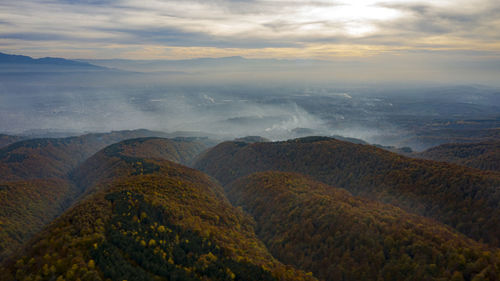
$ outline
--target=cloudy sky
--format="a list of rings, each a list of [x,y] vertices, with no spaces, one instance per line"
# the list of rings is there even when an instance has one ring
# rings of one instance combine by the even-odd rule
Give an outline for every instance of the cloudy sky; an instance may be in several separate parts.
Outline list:
[[[500,0],[417,0],[413,1],[397,0],[316,0],[310,1],[288,0],[209,0],[203,1],[131,0],[1,0],[0,5],[0,52],[24,54],[36,57],[53,56],[72,58],[100,58],[177,59],[201,57],[218,57],[239,55],[250,58],[309,58],[333,60],[370,58],[388,56],[409,57],[414,54],[454,58],[459,56],[462,60],[482,62],[498,62],[500,57]]]

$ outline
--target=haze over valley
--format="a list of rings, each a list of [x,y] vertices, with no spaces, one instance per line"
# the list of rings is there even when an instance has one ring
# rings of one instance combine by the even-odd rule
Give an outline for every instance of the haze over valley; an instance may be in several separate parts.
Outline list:
[[[67,135],[76,135],[84,133],[143,128],[173,133],[203,135],[222,140],[251,135],[259,135],[272,140],[281,140],[310,135],[341,136],[361,139],[370,143],[401,147],[406,146],[419,150],[450,141],[467,141],[469,129],[475,130],[478,138],[487,139],[497,134],[500,108],[500,91],[494,86],[465,85],[459,86],[431,83],[427,84],[351,83],[328,81],[313,81],[308,78],[292,81],[279,79],[256,82],[252,76],[245,77],[237,72],[238,78],[233,78],[235,68],[248,72],[253,71],[252,64],[268,66],[265,72],[272,76],[272,66],[293,65],[292,70],[308,72],[309,67],[295,66],[293,61],[257,60],[238,58],[178,61],[157,61],[158,65],[166,68],[174,66],[178,71],[133,72],[104,66],[96,66],[73,61],[37,63],[33,62],[8,61],[9,56],[4,55],[1,80],[1,131],[6,134],[41,135],[48,133],[63,133]],[[119,67],[134,66],[137,62],[121,60]],[[212,74],[220,77],[212,79]],[[14,63],[18,68],[11,68]]]

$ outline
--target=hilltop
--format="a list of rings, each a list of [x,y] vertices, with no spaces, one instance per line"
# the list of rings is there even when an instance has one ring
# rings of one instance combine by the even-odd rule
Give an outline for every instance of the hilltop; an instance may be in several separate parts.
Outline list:
[[[413,156],[438,161],[444,161],[483,170],[500,171],[500,141],[489,141],[491,142],[469,143],[462,144],[456,143],[444,144],[426,150]]]
[[[232,202],[253,216],[257,224],[257,233],[273,255],[281,261],[307,271],[311,271],[321,280],[480,280],[497,280],[500,276],[500,253],[497,249],[492,253],[487,252],[488,248],[443,225],[432,220],[408,213],[397,207],[353,196],[344,190],[325,185],[299,174],[278,172],[261,172],[241,178],[225,187]]]
[[[463,233],[479,241],[483,241],[495,246],[499,246],[500,228],[500,193],[497,189],[500,185],[500,177],[499,173],[487,172],[456,165],[425,160],[408,158],[370,145],[355,144],[325,137],[309,137],[282,142],[260,143],[224,142],[202,154],[195,163],[194,167],[208,173],[225,185],[241,177],[255,172],[272,170],[302,173],[311,176],[315,179],[330,185],[344,188],[356,195],[395,205],[411,212],[433,218],[451,226]]]
[[[132,161],[124,156],[120,158],[109,150],[114,150],[113,146],[98,153],[104,163],[100,172],[112,176],[92,184],[103,187],[91,194],[69,210],[28,243],[24,251],[8,262],[3,270],[7,280],[22,279],[65,280],[69,279],[94,280],[202,280],[314,280],[314,278],[290,267],[286,267],[271,256],[263,244],[255,237],[252,220],[231,205],[224,195],[222,188],[209,177],[198,171],[161,159],[134,157]],[[97,174],[88,173],[87,177],[100,178]]]
[[[75,176],[77,167],[100,149],[110,144],[130,137],[149,136],[155,133],[145,130],[125,131],[97,134],[89,134],[77,137],[33,139],[20,141],[0,149],[0,201],[4,202],[0,207],[0,238],[0,261],[10,253],[74,203],[86,190],[85,184],[77,181]],[[168,159],[177,162],[187,162],[206,147],[202,143],[185,139],[170,140],[154,138],[145,138],[126,142],[128,155],[144,153],[155,154],[165,157],[170,153]],[[126,145],[118,144],[115,148]]]

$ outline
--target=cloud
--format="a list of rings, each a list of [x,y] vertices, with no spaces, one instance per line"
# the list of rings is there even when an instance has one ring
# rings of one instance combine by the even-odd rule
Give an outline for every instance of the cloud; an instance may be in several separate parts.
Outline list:
[[[439,36],[442,37],[459,38],[466,42],[487,42],[493,40],[497,41],[499,37],[497,30],[500,23],[498,16],[500,12],[500,4],[496,1],[485,0],[472,2],[457,1],[453,4],[443,5],[437,5],[434,3],[405,4],[399,3],[388,3],[382,4],[386,7],[398,10],[405,16],[391,22],[384,22],[380,23],[381,28],[393,36],[408,37],[412,36],[422,38]]]
[[[199,56],[208,56],[214,53],[213,48],[218,49],[217,54],[233,54],[232,49],[239,49],[240,55],[250,54],[254,56],[266,57],[280,49],[289,57],[304,57],[333,58],[345,56],[368,56],[403,50],[450,49],[494,51],[499,48],[500,12],[500,2],[492,0],[466,1],[462,0],[418,0],[410,2],[401,0],[315,1],[283,0],[213,0],[207,1],[185,0],[145,0],[141,1],[125,0],[26,0],[22,1],[1,1],[0,6],[0,49],[17,53],[59,55],[48,50],[62,50],[66,54],[103,57],[111,53],[116,57],[122,57],[132,50],[144,53],[149,49],[165,48],[165,52],[157,52],[161,58],[168,54],[169,48],[184,47],[198,50]],[[178,58],[191,57],[187,52],[184,57],[177,52]]]

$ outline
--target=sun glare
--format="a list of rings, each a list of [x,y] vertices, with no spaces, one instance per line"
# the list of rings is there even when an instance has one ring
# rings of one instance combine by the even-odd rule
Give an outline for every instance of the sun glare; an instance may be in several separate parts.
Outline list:
[[[332,5],[321,6],[306,6],[299,10],[294,16],[296,23],[319,22],[324,24],[314,26],[322,28],[315,30],[325,35],[342,34],[355,37],[367,35],[377,31],[376,22],[387,21],[395,19],[401,16],[401,12],[395,9],[388,8],[375,5],[375,1],[361,1],[351,2],[345,1],[344,3]]]

